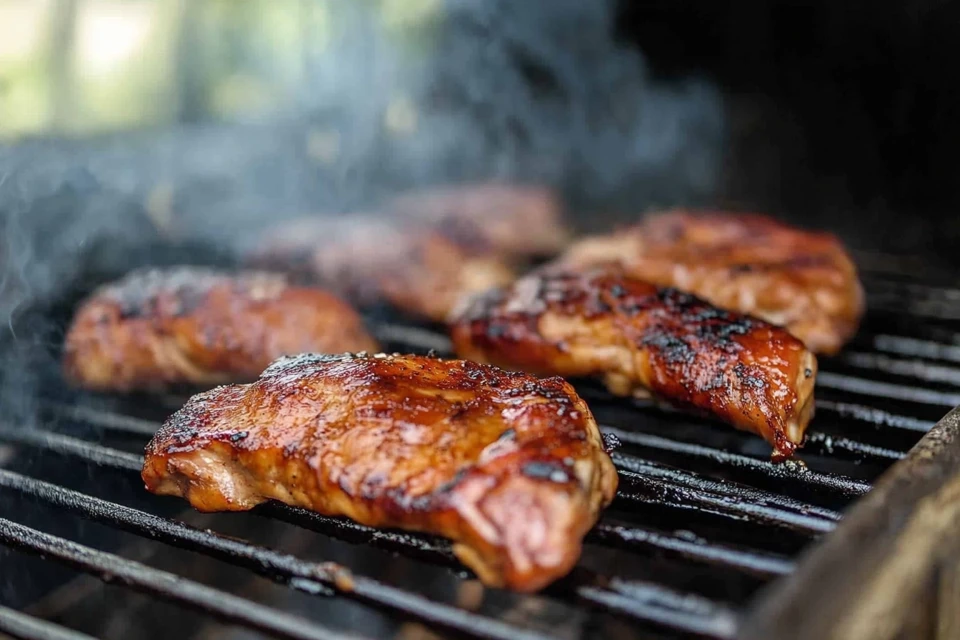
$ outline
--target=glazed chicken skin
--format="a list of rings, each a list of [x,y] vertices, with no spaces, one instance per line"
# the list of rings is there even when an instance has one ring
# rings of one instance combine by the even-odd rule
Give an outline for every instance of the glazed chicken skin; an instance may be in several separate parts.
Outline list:
[[[330,515],[345,515],[362,524],[432,533],[453,539],[455,554],[487,584],[532,592],[568,573],[579,557],[582,538],[614,495],[618,479],[590,411],[568,383],[557,377],[542,379],[477,363],[420,356],[346,354],[338,356],[306,355],[276,361],[252,384],[221,387],[195,396],[163,425],[147,448],[142,476],[149,492],[185,497],[199,511],[242,511],[271,499]]]
[[[461,246],[471,249],[475,253],[487,254],[510,260],[554,256],[568,244],[571,234],[564,222],[562,205],[554,193],[543,187],[494,183],[443,187],[408,193],[395,198],[387,207],[388,211],[408,221],[435,229]]]
[[[494,290],[476,297],[455,314],[450,324],[455,353],[464,358],[542,374],[601,376],[612,393],[625,396],[640,390],[673,405],[709,414],[740,429],[759,434],[773,446],[775,459],[788,458],[801,443],[813,409],[813,388],[817,365],[815,356],[785,330],[745,315],[718,309],[694,296],[627,277],[620,272],[602,269],[578,274],[535,274],[520,279],[511,288]]]
[[[281,225],[249,254],[248,261],[252,266],[288,271],[299,278],[331,289],[362,306],[386,302],[413,316],[442,322],[460,297],[513,281],[513,271],[499,259],[470,252],[439,232],[425,228],[409,227],[400,221],[374,216],[352,216],[347,218],[304,218]]]
[[[255,380],[263,368],[280,356],[313,351],[338,353],[347,350],[377,350],[377,344],[366,332],[357,313],[341,299],[321,290],[292,286],[283,275],[258,272],[224,273],[202,268],[179,267],[135,271],[118,282],[99,289],[81,305],[65,338],[64,365],[66,377],[78,386],[103,391],[126,391],[161,388],[173,384],[216,384],[225,382]]]
[[[839,241],[832,234],[802,231],[762,215],[701,212],[675,211],[653,216],[634,226],[603,236],[587,238],[575,244],[547,270],[563,271],[615,264],[630,275],[661,286],[670,286],[695,294],[720,307],[749,314],[786,328],[817,354],[835,354],[855,333],[864,310],[864,296],[854,263]]]

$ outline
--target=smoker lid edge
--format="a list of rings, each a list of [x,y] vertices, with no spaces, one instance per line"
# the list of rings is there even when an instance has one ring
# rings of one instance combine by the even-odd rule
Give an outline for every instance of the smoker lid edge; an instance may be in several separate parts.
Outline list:
[[[923,637],[950,637],[934,635],[938,627],[947,624],[960,633],[960,621],[951,621],[953,607],[960,597],[960,476],[960,406],[941,419],[904,458],[883,474],[869,493],[852,506],[839,526],[801,556],[797,570],[790,576],[774,583],[760,593],[741,626],[739,637],[749,640],[771,639],[822,640],[829,638],[848,640],[891,638],[903,633],[912,638],[923,628]]]

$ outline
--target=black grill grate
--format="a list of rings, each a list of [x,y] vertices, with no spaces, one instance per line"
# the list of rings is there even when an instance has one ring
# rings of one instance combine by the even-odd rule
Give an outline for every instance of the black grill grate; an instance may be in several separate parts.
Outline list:
[[[948,410],[960,402],[960,335],[949,328],[960,309],[960,293],[947,283],[923,284],[889,267],[864,274],[871,311],[859,336],[843,355],[823,362],[818,382],[817,413],[799,463],[772,464],[767,447],[758,438],[644,402],[613,398],[592,382],[578,385],[605,431],[623,443],[613,456],[622,480],[617,499],[588,537],[584,560],[572,574],[536,597],[478,589],[453,558],[447,542],[427,536],[379,530],[277,504],[262,505],[250,515],[213,516],[267,519],[315,532],[317,539],[332,539],[401,556],[387,561],[430,572],[423,580],[385,572],[374,578],[360,569],[271,549],[270,545],[235,538],[161,514],[189,515],[181,502],[145,495],[110,499],[112,480],[97,480],[109,473],[123,486],[139,488],[140,450],[166,413],[184,400],[174,396],[143,401],[75,396],[51,382],[37,428],[0,424],[0,441],[15,452],[13,459],[56,460],[82,471],[84,490],[36,465],[0,470],[0,502],[0,544],[233,624],[285,639],[359,637],[348,629],[230,593],[88,544],[50,533],[25,521],[16,505],[39,505],[142,538],[213,558],[311,596],[353,601],[398,625],[412,620],[441,633],[489,638],[697,636],[728,638],[736,634],[737,622],[760,587],[793,571],[796,553],[836,526],[845,507],[869,490],[873,479],[904,454]],[[446,353],[450,347],[441,333],[425,327],[381,323],[378,334],[391,350]],[[19,638],[88,638],[20,611],[0,607],[0,632]],[[440,571],[444,589],[432,588]]]

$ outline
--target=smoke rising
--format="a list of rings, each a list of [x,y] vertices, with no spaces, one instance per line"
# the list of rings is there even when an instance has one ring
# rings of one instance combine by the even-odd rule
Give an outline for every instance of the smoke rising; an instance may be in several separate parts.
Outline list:
[[[444,5],[421,48],[412,51],[388,35],[373,3],[330,3],[344,18],[325,53],[309,56],[307,77],[287,110],[255,123],[211,122],[81,140],[31,140],[0,150],[0,225],[3,235],[0,323],[8,334],[5,371],[22,384],[25,353],[45,353],[52,367],[58,358],[52,348],[69,314],[51,318],[54,304],[68,309],[79,294],[134,267],[152,263],[217,263],[256,237],[257,231],[288,217],[312,213],[338,214],[372,208],[399,191],[433,184],[494,179],[539,182],[559,189],[580,227],[604,225],[604,212],[636,213],[649,207],[707,202],[716,190],[725,135],[721,97],[712,85],[696,78],[668,84],[653,80],[639,51],[614,40],[614,3],[561,0],[545,3],[480,0],[451,0]],[[22,319],[40,308],[27,329]]]

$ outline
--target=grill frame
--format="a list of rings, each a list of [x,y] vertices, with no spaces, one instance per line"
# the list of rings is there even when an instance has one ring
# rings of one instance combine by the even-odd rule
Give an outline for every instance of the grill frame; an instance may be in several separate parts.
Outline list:
[[[960,631],[960,545],[953,539],[960,514],[960,406],[947,414],[911,451],[909,455],[880,478],[871,492],[853,506],[840,527],[805,554],[795,573],[781,583],[771,585],[742,626],[740,636],[746,640],[773,638],[849,638],[853,640],[901,637],[952,638]]]
[[[805,601],[844,602],[844,610],[857,611],[856,590],[823,589],[822,579],[841,562],[852,565],[865,550],[849,541],[895,536],[876,515],[891,504],[904,519],[916,508],[915,502],[940,485],[930,483],[931,474],[945,482],[959,471],[956,410],[940,421],[908,455],[894,447],[871,445],[855,437],[814,431],[805,451],[826,458],[867,459],[890,467],[872,491],[870,482],[790,465],[775,465],[754,455],[649,432],[609,426],[598,416],[604,431],[615,435],[639,453],[614,452],[623,487],[614,506],[681,510],[692,505],[725,521],[827,542],[808,544],[799,562],[787,552],[763,553],[721,540],[698,540],[648,527],[601,522],[588,538],[588,542],[628,552],[652,553],[771,581],[747,610],[733,609],[721,602],[652,582],[605,577],[577,582],[556,597],[651,625],[653,630],[720,638],[733,637],[738,627],[746,637],[819,637],[841,622],[841,616],[806,615]],[[133,513],[83,494],[78,497],[88,511],[28,479],[0,468],[0,492],[29,488],[33,495],[94,520],[108,520],[121,511],[127,519],[112,523],[139,536],[216,556],[246,562],[254,572],[309,593],[353,598],[451,632],[489,638],[557,637],[560,627],[527,630],[521,625],[478,614],[330,566],[321,571],[316,563],[291,564],[284,554],[206,534],[171,528],[177,522],[149,513]],[[257,514],[334,537],[368,545],[439,566],[458,567],[445,542],[424,536],[386,532],[272,503],[256,510]],[[0,424],[0,444],[50,452],[138,475],[141,462],[136,455],[46,430],[27,430]],[[823,383],[842,397],[818,400],[818,412],[894,431],[902,438],[918,437],[931,421],[847,401],[851,376],[828,371]],[[65,419],[96,425],[104,433],[146,438],[158,424],[140,417],[101,410],[86,404],[45,404],[44,410]],[[388,345],[408,345],[411,351],[447,350],[445,338],[426,327],[379,323],[376,333]],[[24,638],[80,638],[63,629],[0,609],[0,630]],[[924,357],[933,351],[938,361],[953,362],[951,346],[920,336],[899,336],[892,329],[886,334],[888,342],[904,356]],[[945,408],[955,397],[948,391],[897,384],[898,402],[932,401]],[[343,637],[334,631],[311,631],[294,620],[269,621],[258,627],[280,637]],[[649,403],[617,401],[620,410],[640,416],[659,415],[682,426],[693,419],[664,413]],[[816,495],[855,507],[838,527],[839,510],[799,500],[793,493]],[[31,533],[0,519],[0,537],[12,545]],[[592,409],[613,403],[595,385],[581,388]],[[873,397],[891,390],[882,381],[860,380],[852,385]],[[230,611],[211,611],[198,601],[181,602],[237,623]],[[673,456],[708,470],[694,472],[664,462]],[[240,602],[241,621],[257,629],[257,619]],[[750,438],[717,429],[720,441]],[[761,488],[747,489],[722,477],[727,474]],[[108,567],[86,566],[91,573],[116,576]],[[78,550],[48,537],[33,537],[49,545]],[[762,485],[787,487],[788,496],[765,490]],[[170,410],[183,400],[172,396],[165,401]],[[19,621],[28,623],[17,631],[6,628]],[[128,566],[136,577],[152,573]],[[708,471],[717,468],[723,472],[719,478]],[[802,620],[819,619],[819,626]],[[899,487],[892,493],[883,487]]]

